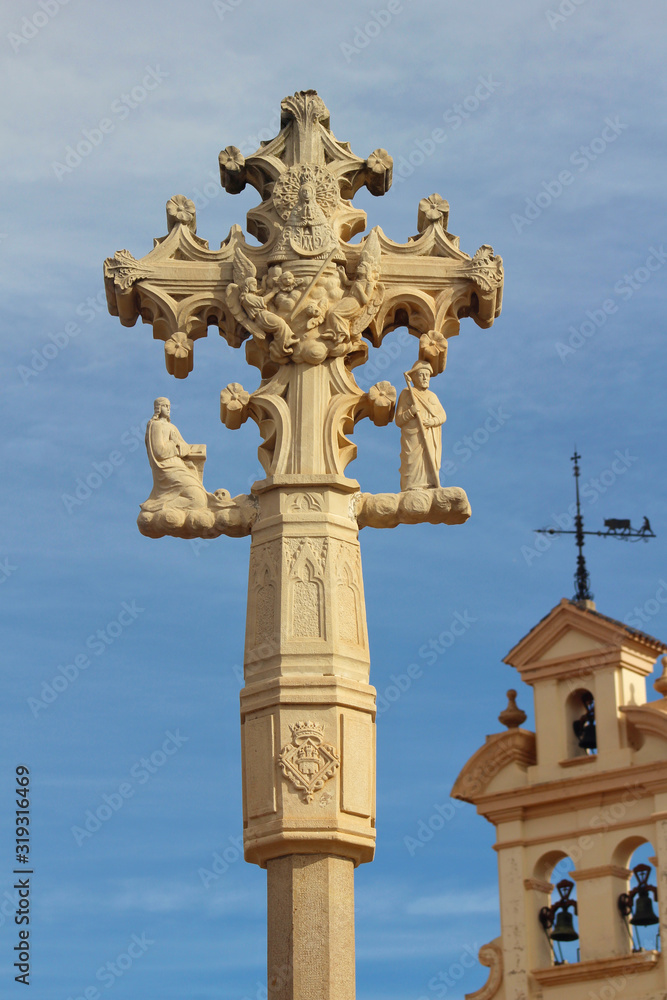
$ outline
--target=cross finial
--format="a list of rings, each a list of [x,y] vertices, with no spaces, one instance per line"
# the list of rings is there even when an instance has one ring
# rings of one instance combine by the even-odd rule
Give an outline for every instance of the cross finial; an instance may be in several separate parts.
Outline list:
[[[362,392],[351,373],[368,359],[369,345],[377,347],[398,327],[405,326],[418,341],[418,357],[437,376],[445,370],[448,338],[458,334],[461,316],[471,316],[480,327],[489,328],[500,311],[503,279],[502,261],[486,243],[472,257],[460,248],[458,238],[448,231],[449,204],[437,193],[421,199],[416,213],[418,234],[404,244],[395,243],[376,225],[356,244],[349,240],[366,228],[366,213],[351,202],[363,185],[375,196],[385,194],[392,181],[392,157],[381,147],[362,158],[332,133],[328,109],[315,90],[301,90],[281,101],[281,131],[246,158],[236,146],[227,146],[219,155],[221,183],[229,193],[240,193],[248,183],[257,190],[261,202],[247,213],[247,228],[260,244],[248,243],[240,227],[235,225],[217,250],[197,233],[194,204],[182,194],[168,200],[168,234],[155,240],[154,250],[138,261],[125,249],[104,263],[109,310],[130,327],[140,318],[152,326],[154,339],[163,340],[167,370],[181,380],[193,370],[194,345],[214,325],[233,348],[245,343],[247,362],[259,370],[263,382],[251,393],[238,384],[221,391],[221,417],[228,429],[236,428],[248,418],[255,420],[264,439],[258,453],[268,477],[310,474],[342,477],[357,448],[346,438],[357,420],[366,415],[382,427],[393,418],[397,391],[391,386]],[[436,523],[465,520],[470,513],[465,495],[441,495],[437,468],[408,478],[429,488],[424,498],[405,488],[390,507],[359,501],[356,510],[366,524],[427,520]],[[217,503],[194,488],[201,502],[193,515],[168,511],[146,511],[140,530],[170,534],[231,533],[249,525],[248,504],[239,498],[233,513],[217,510]],[[439,467],[439,436],[445,411],[431,412],[433,391],[415,391],[415,413],[398,414],[408,422],[420,415],[418,449],[430,449]]]

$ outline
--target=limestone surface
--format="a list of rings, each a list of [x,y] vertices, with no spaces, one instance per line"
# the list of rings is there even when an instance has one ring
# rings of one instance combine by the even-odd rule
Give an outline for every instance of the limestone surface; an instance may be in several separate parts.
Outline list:
[[[501,312],[503,261],[485,244],[470,257],[449,230],[449,204],[437,193],[418,201],[416,234],[400,245],[374,225],[357,243],[350,240],[366,230],[366,214],[351,201],[362,186],[378,197],[391,187],[392,158],[382,147],[361,158],[331,132],[329,111],[316,91],[304,90],[282,100],[280,133],[246,158],[236,146],[226,146],[219,155],[221,183],[230,195],[254,186],[261,202],[247,214],[247,230],[258,242],[250,244],[236,224],[216,250],[198,234],[194,202],[180,194],[167,202],[167,232],[141,260],[122,249],[104,262],[108,309],[127,327],[141,319],[163,343],[167,373],[184,380],[194,368],[194,344],[214,327],[233,349],[245,345],[246,361],[260,373],[255,389],[230,381],[220,392],[220,420],[230,432],[252,419],[259,433],[258,457],[265,474],[248,495],[231,496],[225,488],[209,493],[203,485],[204,445],[189,446],[171,422],[168,401],[159,399],[145,438],[154,487],[137,520],[141,532],[152,537],[251,536],[241,720],[244,846],[246,859],[268,869],[270,1000],[354,1000],[353,868],[373,858],[375,846],[375,690],[370,683],[370,662],[359,538],[360,527],[389,528],[401,523],[462,524],[471,514],[464,490],[440,486],[441,426],[446,416],[427,380],[445,370],[448,337],[458,335],[461,318],[469,317],[486,329]],[[403,430],[401,493],[367,494],[345,471],[358,451],[350,436],[361,418],[383,429],[395,418],[397,391],[385,380],[362,392],[353,372],[397,327],[406,327],[415,338],[416,366],[398,404],[397,421]]]

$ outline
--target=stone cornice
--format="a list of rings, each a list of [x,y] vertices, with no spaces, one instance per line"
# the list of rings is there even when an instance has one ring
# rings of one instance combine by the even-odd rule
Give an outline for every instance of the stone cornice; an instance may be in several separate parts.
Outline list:
[[[631,705],[621,706],[620,710],[624,715],[628,723],[640,732],[656,736],[667,741],[667,699],[661,699],[656,702],[650,702],[641,706]]]
[[[624,830],[637,830],[637,819],[633,818],[628,820],[610,824],[606,823],[599,828],[581,828],[558,832],[558,839],[562,842],[572,841],[580,839],[584,841],[602,832],[606,834]],[[552,844],[555,836],[551,833],[544,835],[520,838],[499,842],[493,845],[493,849],[498,852],[516,847],[530,847],[542,844]],[[652,823],[662,818],[667,818],[667,815],[653,814],[646,819],[646,823]]]
[[[543,969],[531,970],[531,975],[540,985],[548,987],[563,986],[581,982],[606,979],[616,976],[626,976],[648,971],[656,967],[660,959],[659,952],[652,951],[611,958],[560,965]]]
[[[580,756],[559,761],[559,767],[570,768],[595,762],[597,762],[598,758],[597,755],[588,755],[584,756]]]
[[[621,665],[643,677],[651,673],[653,666],[653,660],[635,663],[627,659],[623,659],[621,647],[608,646],[597,650],[587,650],[579,654],[569,654],[565,656],[531,663],[524,667],[518,668],[523,682],[533,685],[536,680],[573,678],[578,677],[583,678],[597,671]]]
[[[374,716],[376,709],[375,699],[376,692],[374,687],[354,680],[335,676],[297,676],[291,677],[276,677],[247,684],[241,694],[242,710],[245,713],[255,712],[275,704],[287,705],[310,704],[326,705],[335,703],[343,707],[352,707]]]
[[[478,807],[478,812],[495,824],[500,821],[498,817],[510,810],[521,809],[524,817],[547,816],[562,812],[564,800],[568,800],[570,810],[616,802],[632,789],[632,799],[644,799],[658,792],[667,791],[667,771],[663,759],[647,764],[604,771],[586,768],[583,775],[569,773],[561,779],[532,785],[526,785],[486,795],[478,794],[472,803]],[[452,797],[464,798],[462,794],[453,795],[458,785],[458,779]]]
[[[524,879],[523,883],[526,890],[530,890],[537,891],[542,893],[551,894],[555,886],[550,882],[531,877]]]
[[[577,882],[600,878],[613,877],[620,878],[625,880],[629,879],[632,873],[630,869],[612,864],[587,868],[573,871],[571,877]]]
[[[525,770],[536,763],[535,734],[529,731],[517,728],[498,734],[488,736],[485,743],[468,761],[457,778],[451,793],[452,797],[476,804],[491,780],[510,764],[517,763]]]

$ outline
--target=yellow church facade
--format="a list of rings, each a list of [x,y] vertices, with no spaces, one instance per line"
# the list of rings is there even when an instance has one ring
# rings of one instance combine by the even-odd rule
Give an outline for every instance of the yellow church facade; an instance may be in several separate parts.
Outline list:
[[[490,736],[465,765],[452,790],[453,797],[471,803],[496,829],[500,901],[500,936],[480,950],[480,961],[490,969],[487,983],[468,1000],[666,1000],[667,970],[655,933],[667,923],[667,673],[654,683],[660,698],[647,702],[646,681],[667,644],[596,612],[593,602],[563,600],[510,651],[505,659],[534,690],[535,733],[520,727],[526,716],[512,703],[500,717],[507,731]],[[651,863],[631,872],[634,853],[647,844]],[[578,938],[576,951],[564,959],[559,942]],[[642,929],[642,951],[632,933]]]

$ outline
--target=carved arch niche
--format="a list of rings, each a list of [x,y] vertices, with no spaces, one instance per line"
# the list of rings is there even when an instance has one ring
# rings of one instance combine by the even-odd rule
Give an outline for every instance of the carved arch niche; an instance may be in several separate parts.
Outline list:
[[[285,539],[286,549],[286,558],[289,569],[288,578],[288,597],[290,640],[294,641],[320,639],[326,639],[325,620],[324,583],[323,577],[327,558],[327,539],[321,538]]]
[[[252,565],[249,579],[250,593],[254,595],[252,622],[252,627],[249,631],[249,648],[256,649],[275,643],[276,637],[278,570],[278,561],[275,543],[270,543],[261,547],[253,553]]]
[[[347,644],[365,648],[366,642],[363,615],[363,589],[360,554],[358,550],[339,541],[335,555],[336,577],[336,616],[338,636],[341,641]]]

